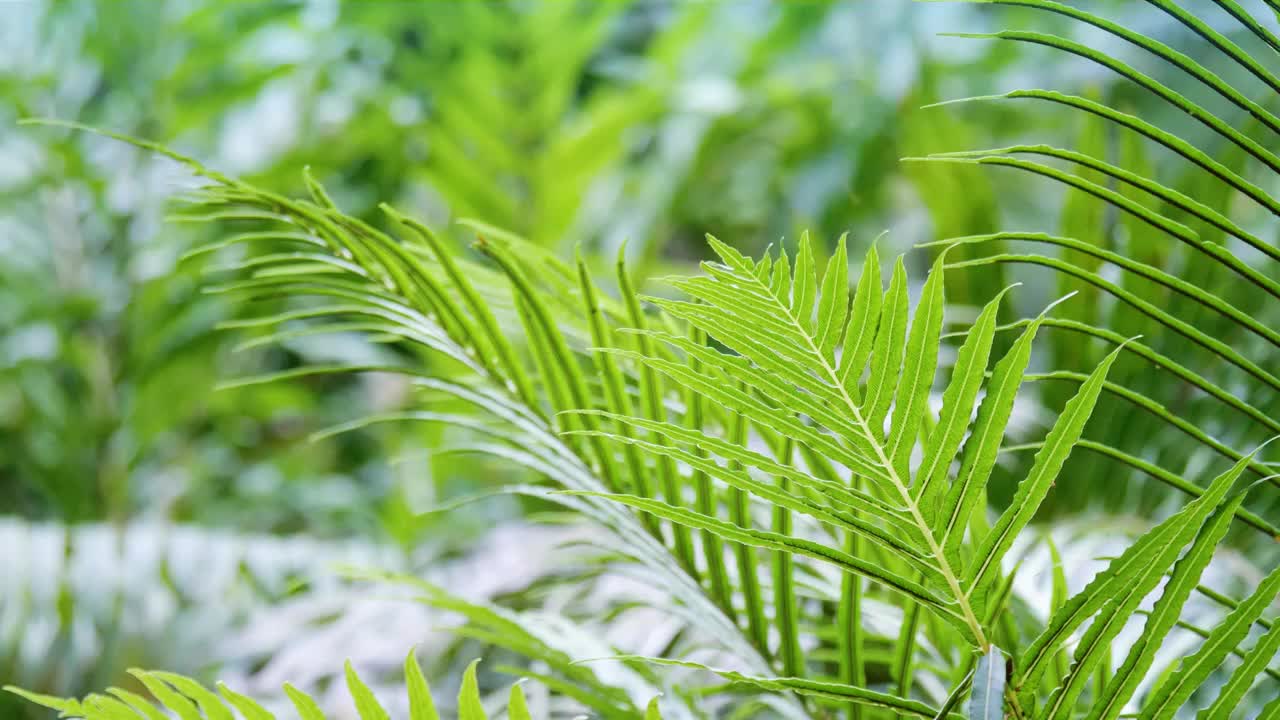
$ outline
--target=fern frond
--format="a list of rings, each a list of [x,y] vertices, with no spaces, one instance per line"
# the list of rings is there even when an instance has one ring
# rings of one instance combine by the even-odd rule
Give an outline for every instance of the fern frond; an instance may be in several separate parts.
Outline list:
[[[1006,246],[1011,242],[1049,245],[1061,250],[1058,256],[999,251],[955,264],[973,267],[1001,264],[1044,266],[1061,275],[1063,284],[1100,295],[1094,312],[1049,324],[1113,343],[1121,336],[1143,331],[1152,341],[1131,344],[1114,380],[1120,398],[1149,398],[1132,407],[1104,399],[1113,420],[1106,424],[1111,457],[1136,456],[1177,477],[1179,468],[1168,463],[1188,464],[1201,447],[1236,460],[1245,454],[1238,449],[1274,435],[1280,387],[1266,360],[1280,338],[1274,331],[1280,288],[1275,272],[1280,250],[1240,208],[1251,204],[1266,217],[1280,216],[1280,203],[1261,178],[1280,169],[1269,143],[1256,138],[1280,131],[1270,98],[1280,87],[1275,74],[1243,47],[1238,30],[1264,40],[1271,35],[1248,11],[1233,3],[1217,3],[1239,25],[1216,29],[1194,11],[1163,0],[1149,2],[1210,44],[1193,53],[1093,12],[1050,0],[1012,0],[1000,3],[1052,13],[1112,35],[1159,68],[1169,69],[1222,101],[1215,105],[1199,102],[1196,95],[1176,88],[1159,73],[1140,72],[1129,56],[1104,54],[1067,37],[1031,31],[1005,31],[981,37],[1049,46],[1111,71],[1119,80],[1147,90],[1170,110],[1201,125],[1229,151],[1215,153],[1202,138],[1172,132],[1111,102],[1044,89],[1018,90],[988,99],[1032,99],[1080,111],[1085,127],[1112,133],[1112,140],[1099,143],[1085,136],[1077,150],[1027,143],[989,150],[938,153],[923,161],[973,163],[1031,174],[1062,186],[1071,198],[1086,197],[1096,206],[1116,210],[1129,234],[1130,251],[1121,251],[1124,239],[1101,217],[1067,226],[1068,238],[1041,233],[1001,232],[956,240]],[[1144,158],[1144,144],[1162,147],[1185,168],[1184,174],[1156,173]],[[1164,411],[1190,389],[1207,393],[1222,409],[1197,403],[1190,414]],[[1233,64],[1264,86],[1260,94],[1208,68]],[[1052,361],[1060,369],[1076,373],[1087,371],[1066,340]],[[1084,475],[1102,475],[1110,460],[1072,462],[1075,470]],[[1246,506],[1255,513],[1276,506],[1275,494],[1258,493]],[[1153,366],[1172,371],[1182,384],[1156,383],[1146,369]],[[1160,424],[1194,437],[1197,443],[1181,443]],[[1125,445],[1128,437],[1142,437],[1148,447],[1141,452]],[[1082,486],[1079,497],[1115,497],[1115,491],[1087,493]],[[1261,461],[1249,470],[1260,477],[1267,474]],[[1065,162],[1065,166],[1037,162],[1038,158]],[[1121,144],[1119,153],[1108,148],[1109,141]]]
[[[1090,11],[1051,0],[1001,0],[1001,4],[1053,13],[1123,40],[1140,60],[1091,48],[1072,38],[1035,31],[1004,31],[977,37],[1047,46],[1111,71],[1120,82],[1148,91],[1175,116],[1201,126],[1208,138],[1171,132],[1115,103],[1042,89],[1018,90],[988,99],[1032,99],[1082,112],[1085,130],[1077,150],[1034,144],[933,155],[926,161],[973,163],[1038,176],[1065,189],[1069,200],[1118,213],[1129,244],[1100,214],[1064,216],[1065,238],[1042,233],[1000,232],[956,240],[968,243],[998,242],[1000,250],[953,265],[975,267],[999,264],[1042,266],[1059,274],[1065,287],[1078,287],[1100,299],[1089,314],[1047,321],[1044,325],[1117,346],[1124,336],[1143,331],[1151,340],[1130,343],[1105,389],[1107,421],[1096,435],[1079,443],[1098,458],[1075,463],[1074,474],[1084,480],[1076,497],[1118,497],[1092,478],[1108,477],[1108,462],[1119,462],[1194,498],[1124,551],[1080,593],[1061,604],[1042,633],[1020,657],[1014,679],[1025,706],[1051,687],[1043,718],[1072,717],[1085,707],[1091,720],[1117,717],[1136,708],[1140,718],[1171,718],[1211,676],[1229,653],[1246,658],[1205,715],[1227,718],[1268,663],[1257,656],[1271,651],[1272,638],[1259,639],[1252,656],[1240,648],[1249,628],[1275,597],[1274,571],[1205,636],[1205,643],[1173,669],[1144,697],[1139,691],[1168,632],[1187,623],[1179,616],[1234,518],[1276,538],[1268,512],[1276,507],[1275,482],[1260,449],[1251,454],[1238,449],[1275,436],[1280,386],[1270,369],[1277,346],[1280,248],[1240,208],[1273,221],[1280,216],[1280,202],[1269,188],[1280,167],[1272,141],[1280,129],[1273,105],[1280,79],[1241,44],[1252,40],[1276,47],[1274,35],[1249,11],[1234,2],[1214,2],[1235,22],[1229,28],[1212,26],[1193,9],[1163,0],[1148,1],[1208,44],[1195,50],[1179,48]],[[1121,628],[1163,580],[1164,585],[1138,639],[1113,675],[1106,666]],[[1056,369],[1036,377],[1084,382],[1083,355],[1065,341],[1050,361]],[[1233,469],[1207,482],[1190,475],[1202,456],[1217,454],[1233,460]],[[1145,157],[1146,144],[1166,149],[1184,172],[1156,174]],[[1066,637],[1090,622],[1075,648],[1070,669],[1051,670]],[[1058,256],[1003,251],[1009,241],[1058,249]],[[1261,90],[1217,73],[1233,65]],[[1170,69],[1196,93],[1163,79]],[[1156,378],[1152,367],[1167,371],[1173,382]],[[1188,393],[1202,394],[1206,402],[1180,400]],[[1216,97],[1217,103],[1200,102],[1199,91]],[[1248,472],[1260,480],[1248,485],[1239,478]],[[1140,61],[1157,69],[1151,74],[1137,69]]]
[[[172,156],[214,183],[189,199],[200,214],[288,224],[301,235],[320,240],[325,261],[289,252],[254,253],[232,265],[239,278],[216,288],[251,299],[285,295],[318,297],[328,302],[318,307],[276,313],[251,323],[254,328],[309,323],[274,333],[262,343],[276,342],[297,332],[361,329],[393,340],[405,362],[399,365],[308,367],[234,381],[242,385],[307,375],[378,370],[406,375],[429,396],[445,397],[489,421],[480,423],[449,413],[398,413],[352,422],[337,430],[393,419],[447,423],[481,433],[496,441],[463,444],[552,480],[552,486],[588,495],[547,495],[608,528],[620,540],[621,558],[642,564],[662,579],[663,589],[694,617],[700,632],[715,638],[756,673],[769,674],[763,651],[738,629],[729,615],[737,611],[700,584],[712,571],[689,560],[692,555],[666,545],[661,528],[591,494],[643,486],[649,469],[619,461],[598,437],[586,436],[585,441],[563,431],[599,432],[595,417],[558,412],[591,408],[626,409],[621,398],[587,379],[586,363],[602,356],[590,350],[592,309],[607,308],[609,318],[626,317],[627,310],[613,301],[592,303],[553,275],[530,273],[518,241],[501,236],[482,240],[478,245],[500,270],[498,274],[443,247],[425,227],[388,208],[388,216],[411,232],[404,242],[326,204],[322,190],[313,187],[314,201],[287,199],[205,169],[189,158]],[[654,385],[648,409],[665,422],[670,411],[663,385]],[[668,498],[683,504],[688,480],[672,473]],[[254,230],[255,241],[292,243],[292,236]],[[635,370],[628,367],[623,374],[630,395]],[[672,566],[672,552],[686,561]],[[514,329],[521,343],[508,340]]]
[[[273,312],[245,326],[253,348],[315,333],[356,332],[393,347],[395,363],[295,369],[249,382],[316,373],[386,370],[410,377],[420,401],[449,407],[388,412],[334,430],[387,421],[446,423],[463,438],[449,450],[483,453],[529,472],[510,491],[539,493],[608,530],[599,562],[642,573],[661,592],[656,604],[685,621],[657,663],[690,666],[769,697],[786,717],[823,717],[833,704],[855,716],[948,717],[967,697],[972,715],[1067,717],[1080,703],[1111,719],[1124,710],[1155,664],[1152,651],[1180,621],[1189,596],[1235,518],[1265,530],[1271,524],[1246,504],[1261,494],[1239,480],[1246,472],[1267,478],[1266,463],[1234,448],[1269,423],[1278,381],[1260,354],[1279,340],[1257,299],[1237,292],[1237,284],[1268,298],[1277,288],[1267,266],[1236,257],[1217,241],[1231,233],[1246,244],[1258,234],[1188,188],[1173,189],[1085,154],[1051,148],[1034,153],[1075,164],[1079,175],[1026,159],[1020,149],[932,160],[1004,166],[1059,181],[1072,191],[1071,233],[1088,233],[1094,201],[1115,206],[1141,232],[1210,258],[1205,269],[1231,278],[1185,277],[1150,253],[1136,259],[1078,238],[1005,233],[962,238],[937,254],[913,304],[907,258],[896,258],[885,289],[874,248],[851,288],[844,240],[825,264],[811,237],[756,260],[709,236],[717,261],[703,264],[700,276],[669,278],[680,298],[640,296],[620,263],[617,300],[599,289],[582,259],[570,266],[517,234],[476,222],[478,258],[450,248],[422,224],[384,207],[396,234],[343,214],[309,177],[310,200],[288,199],[185,162],[212,182],[192,199],[196,214],[250,224],[235,242],[221,241],[211,252],[237,255],[220,290],[251,298],[318,298],[321,305]],[[1014,591],[1019,538],[1057,493],[1054,484],[1087,458],[1118,460],[1183,490],[1191,501],[1143,534],[1073,597],[1059,581],[1048,623],[1029,618]],[[468,618],[462,635],[509,649],[546,666],[538,679],[611,717],[638,714],[637,699],[673,681],[632,658],[622,665],[642,694],[582,669],[583,648],[565,646],[573,631],[546,618],[467,601],[430,586],[419,586],[427,602]],[[1048,266],[1086,301],[1065,320],[1040,313],[1008,348],[997,342],[1005,296],[985,297],[945,382],[937,379],[949,277],[994,264]],[[1235,463],[1203,487],[1154,461],[1084,436],[1095,407],[1111,407],[1118,396]],[[1156,689],[1153,714],[1178,706],[1226,654],[1244,655],[1247,668],[1230,690],[1246,689],[1272,640],[1246,652],[1240,642],[1274,595],[1270,577],[1209,631],[1207,643]],[[1069,380],[1050,405],[1061,410],[1019,477],[1011,503],[989,518],[986,501],[1017,397],[1036,379]],[[1268,165],[1274,153],[1242,131],[1124,63],[1065,38],[1036,33],[1001,33],[1004,39],[1048,44],[1102,64],[1161,96],[1230,142],[1241,157]],[[1268,209],[1275,202],[1239,168],[1103,103],[1033,92],[1026,95],[1073,105],[1160,143]],[[1249,423],[1227,441],[1164,406],[1133,370],[1134,359],[1154,362]],[[1269,110],[1218,82],[1165,45],[1048,0],[1023,0],[1119,35],[1194,77],[1268,126]],[[1071,366],[1028,374],[1039,330],[1077,328],[1110,345],[1107,353],[1060,351]],[[1110,659],[1117,636],[1168,576],[1143,635],[1114,674]],[[214,707],[210,697],[169,677],[169,688],[153,690],[182,708]],[[1061,257],[983,250],[987,243],[1035,242],[1065,251]],[[732,671],[686,659],[709,649],[734,663]],[[1186,347],[1213,359],[1213,377],[1182,356]],[[355,683],[356,705],[376,718],[376,699]],[[473,152],[501,163],[496,145],[480,141]],[[1093,319],[1106,296],[1117,326]],[[713,686],[703,696],[736,704],[728,688]],[[691,698],[675,694],[674,712],[694,714]],[[935,385],[943,385],[941,416],[928,407]],[[887,608],[893,620],[878,624],[873,611]],[[479,704],[467,700],[465,715],[480,716]],[[315,711],[295,690],[301,712]],[[1147,345],[1128,339],[1145,330]]]

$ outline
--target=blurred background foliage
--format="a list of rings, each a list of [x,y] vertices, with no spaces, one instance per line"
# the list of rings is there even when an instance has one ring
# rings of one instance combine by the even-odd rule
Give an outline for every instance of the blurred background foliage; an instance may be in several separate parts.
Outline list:
[[[1018,25],[1025,12],[894,0],[835,2],[515,1],[471,2],[20,0],[0,5],[0,327],[0,510],[73,557],[80,527],[114,527],[119,543],[136,527],[175,524],[241,532],[248,548],[278,535],[391,548],[406,557],[427,542],[436,558],[465,554],[487,528],[540,508],[505,499],[473,504],[443,520],[420,510],[509,481],[511,470],[437,453],[444,430],[386,424],[311,443],[310,433],[406,401],[402,382],[375,374],[215,390],[219,380],[311,362],[376,362],[392,351],[356,340],[299,338],[283,349],[234,352],[241,335],[217,331],[242,315],[233,301],[201,291],[197,279],[216,259],[182,255],[210,227],[186,222],[167,200],[189,180],[168,164],[133,148],[86,134],[15,125],[24,116],[74,120],[158,141],[280,193],[302,193],[305,167],[345,211],[380,224],[376,203],[388,200],[461,242],[488,231],[516,233],[563,257],[581,247],[591,263],[605,268],[623,247],[640,278],[703,259],[707,231],[753,254],[807,229],[827,246],[849,231],[854,257],[879,237],[883,256],[917,243],[1023,225],[1097,239],[1173,271],[1195,273],[1185,254],[1086,195],[967,165],[899,162],[905,156],[1016,143],[1025,138],[1155,165],[1160,160],[1078,115],[992,103],[924,108],[937,101],[1045,84],[1045,57],[1053,57],[1052,82],[1125,103],[1137,114],[1159,112],[1152,100],[1095,68],[1026,46],[937,37],[939,33]],[[1008,264],[948,276],[952,315],[958,319],[1013,279],[1025,283],[1009,319],[1032,314],[1067,291],[1086,293],[1064,316],[1123,324],[1122,309],[1088,289],[1038,268]],[[1118,470],[1099,458],[1077,452],[1057,506],[1079,510],[1091,504],[1122,515],[1158,508],[1169,491],[1154,483],[1108,481]],[[1196,473],[1208,462],[1144,413],[1111,397],[1100,408],[1092,431],[1131,435],[1130,452]],[[163,664],[169,655],[95,652],[98,667],[48,681],[67,694],[117,678],[123,663]],[[1265,438],[1265,426],[1220,421],[1202,397],[1160,398],[1179,414],[1202,417],[1236,448]],[[1052,334],[1038,363],[1047,369],[1089,367],[1096,350],[1061,331]],[[0,679],[41,683],[21,632],[0,637]],[[1159,34],[1172,22],[1143,3],[1110,2],[1130,25]],[[77,643],[77,599],[67,592],[48,633]],[[20,623],[24,580],[6,571],[1,615]],[[1170,184],[1224,211],[1232,198],[1169,178]],[[1037,383],[1044,404],[1056,409],[1074,388]],[[1175,358],[1187,343],[1171,336],[1147,341]],[[1120,367],[1126,386],[1143,381],[1144,364]],[[1053,18],[1036,17],[1037,28],[1080,32]],[[248,594],[268,602],[281,596],[245,580]],[[1276,417],[1275,397],[1250,399]],[[217,656],[176,669],[207,670]],[[923,270],[930,256],[917,251],[908,260]]]

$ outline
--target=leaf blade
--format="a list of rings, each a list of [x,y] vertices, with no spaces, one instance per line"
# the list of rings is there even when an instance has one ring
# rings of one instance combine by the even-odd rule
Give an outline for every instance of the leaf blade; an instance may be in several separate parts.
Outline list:
[[[981,655],[973,679],[968,716],[970,720],[1004,720],[1003,700],[1006,678],[1004,654],[997,647],[993,646]]]

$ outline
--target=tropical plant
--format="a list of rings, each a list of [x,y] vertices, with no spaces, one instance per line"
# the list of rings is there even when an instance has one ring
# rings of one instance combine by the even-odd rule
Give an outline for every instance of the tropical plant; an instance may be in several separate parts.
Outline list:
[[[133,675],[153,700],[123,688],[112,688],[104,694],[92,694],[79,701],[29,693],[13,687],[8,689],[33,702],[58,711],[60,717],[90,720],[155,720],[166,717],[166,711],[184,718],[232,718],[234,713],[249,720],[271,720],[276,715],[261,703],[222,684],[218,685],[216,693],[188,677],[165,672],[134,671]],[[410,653],[404,664],[408,698],[408,717],[412,720],[436,720],[440,717],[428,683],[414,654]],[[386,720],[390,717],[374,693],[348,662],[345,669],[345,679],[351,702],[360,720]],[[476,661],[467,666],[457,698],[456,715],[460,720],[485,720],[488,714],[476,680]],[[323,720],[333,716],[325,714],[312,696],[286,684],[284,689],[297,713],[305,720]],[[504,716],[513,720],[531,720],[532,714],[521,683],[514,683],[510,690]],[[645,720],[660,720],[661,716],[654,701],[644,713]]]
[[[312,366],[240,381],[241,386],[306,375],[377,371],[411,377],[421,409],[375,416],[342,429],[380,422],[426,422],[451,427],[451,450],[502,458],[548,481],[513,485],[507,491],[546,498],[595,521],[612,535],[598,562],[639,575],[664,592],[650,603],[688,621],[658,657],[614,657],[615,662],[671,688],[664,709],[677,718],[711,705],[791,717],[948,717],[995,718],[1169,718],[1198,706],[1207,717],[1280,717],[1274,685],[1280,626],[1268,615],[1280,590],[1280,567],[1270,567],[1237,599],[1200,582],[1231,529],[1272,542],[1280,533],[1267,518],[1276,482],[1258,450],[1234,449],[1179,414],[1108,378],[1123,356],[1136,355],[1250,419],[1233,443],[1262,439],[1276,385],[1265,365],[1269,300],[1250,314],[1227,296],[1242,283],[1215,284],[1197,274],[1221,267],[1274,299],[1274,245],[1206,202],[1089,155],[1034,146],[958,159],[1019,167],[1066,182],[1147,224],[1209,258],[1172,274],[1142,259],[1133,235],[1124,254],[1067,238],[1006,232],[945,241],[912,308],[906,263],[897,259],[885,290],[878,250],[871,248],[852,287],[843,239],[823,265],[807,236],[788,251],[753,259],[714,238],[702,274],[668,281],[683,298],[640,296],[620,262],[616,300],[599,289],[584,259],[571,266],[516,234],[488,228],[475,244],[489,264],[460,254],[422,224],[387,206],[384,229],[343,213],[317,183],[304,201],[254,187],[154,146],[211,182],[190,198],[197,214],[245,226],[209,249],[226,254],[239,274],[218,289],[251,298],[318,298],[244,324],[269,329],[259,345],[312,333],[359,332],[394,348],[396,363]],[[1103,454],[1177,489],[1189,499],[1141,531],[1075,595],[1060,581],[1044,615],[1010,601],[1018,561],[1010,552],[1051,493],[1077,447]],[[1183,359],[1181,346],[1160,353],[1121,315],[1110,329],[1059,316],[1090,291],[1013,325],[1022,332],[1003,351],[995,345],[1005,287],[963,328],[937,416],[927,403],[943,353],[947,270],[1021,261],[1046,265],[1099,288],[1207,352],[1208,361]],[[1002,449],[1013,401],[1028,378],[1036,335],[1045,327],[1077,329],[1114,347],[1079,359],[1083,369],[1053,370],[1048,377],[1074,381],[1041,443]],[[1086,425],[1104,392],[1135,402],[1230,462],[1203,480],[1190,464],[1175,472],[1112,445],[1112,436],[1084,437]],[[1137,132],[1270,211],[1276,201],[1255,182],[1171,133],[1089,99],[1025,90],[1013,97],[1038,97],[1079,108]],[[1102,63],[1164,98],[1272,170],[1280,169],[1270,150],[1232,124],[1118,59],[1067,38],[1008,31],[999,36],[1056,46]],[[1016,0],[1094,24],[1172,62],[1267,126],[1276,121],[1259,103],[1158,41],[1048,0]],[[1254,340],[1232,344],[1197,327],[1173,301],[1155,302],[1098,274],[1099,259],[1223,316]],[[1262,81],[1275,79],[1235,43],[1173,3],[1151,0]],[[1002,450],[1035,449],[1031,462],[1018,469],[1012,497],[989,519],[986,498]],[[1104,184],[1016,157],[1024,151],[1072,161],[1157,199],[1155,210]],[[948,262],[971,244],[1014,241],[1046,242],[1072,251],[1059,257],[1006,254]],[[1208,628],[1189,624],[1184,610],[1197,595],[1225,608]],[[1280,41],[1234,2],[1215,2],[1271,49]],[[1201,223],[1254,248],[1250,256],[1201,236],[1186,223]],[[542,660],[522,634],[487,633],[489,641]],[[577,658],[560,657],[547,678],[572,688]],[[1184,628],[1205,640],[1171,656],[1163,647]],[[626,715],[619,706],[582,692],[577,700],[606,716]],[[654,673],[653,663],[699,673],[696,691],[677,691],[689,673]],[[1209,380],[1230,365],[1253,380]]]
[[[969,237],[946,240],[973,246],[973,255],[948,266],[991,271],[1002,267],[1046,285],[1046,268],[1059,292],[1079,292],[1081,298],[1042,324],[1050,332],[1048,370],[1032,378],[1046,385],[1045,397],[1061,401],[1106,351],[1132,336],[1108,381],[1091,434],[1067,467],[1074,480],[1058,493],[1063,508],[1078,508],[1089,502],[1112,508],[1122,505],[1152,513],[1168,506],[1167,485],[1191,496],[1198,490],[1184,480],[1201,474],[1215,456],[1234,462],[1248,455],[1247,448],[1279,434],[1280,386],[1267,359],[1276,350],[1279,288],[1274,224],[1280,208],[1269,186],[1279,166],[1269,140],[1280,130],[1275,101],[1280,82],[1265,60],[1275,52],[1277,38],[1264,21],[1232,2],[1201,3],[1204,7],[1152,1],[1153,15],[1199,42],[1174,45],[1114,19],[1120,8],[1091,10],[1050,0],[1014,0],[998,3],[1070,23],[1059,31],[1011,30],[976,36],[1061,51],[1075,60],[1102,67],[1117,80],[1104,92],[1069,93],[1029,88],[956,102],[1031,100],[1056,107],[1080,127],[1075,149],[1020,139],[1017,144],[988,150],[945,152],[914,160],[1008,168],[1051,182],[1032,186],[1042,193],[1065,188],[1056,234],[1039,213],[1029,230],[974,229]],[[1246,505],[1256,512],[1275,511],[1278,495],[1259,492]],[[1271,473],[1264,455],[1249,463],[1247,474],[1258,478]],[[1209,5],[1218,6],[1227,22],[1219,23]],[[990,293],[979,290],[967,296],[978,302]]]
[[[575,272],[511,234],[481,239],[477,246],[499,269],[501,276],[458,256],[424,226],[386,206],[386,212],[408,235],[403,241],[341,213],[315,183],[312,200],[295,200],[257,189],[172,154],[214,182],[191,199],[198,211],[261,226],[218,243],[219,248],[266,241],[270,247],[237,263],[247,275],[220,288],[254,297],[315,295],[323,302],[265,316],[257,323],[278,328],[262,342],[309,333],[361,331],[399,348],[405,362],[392,365],[303,367],[282,376],[373,370],[408,374],[429,403],[469,403],[478,414],[421,409],[366,420],[450,423],[469,436],[453,449],[501,456],[547,477],[562,491],[548,497],[597,521],[616,536],[613,562],[634,563],[660,580],[672,606],[697,620],[669,649],[675,663],[710,669],[686,658],[710,642],[735,668],[716,671],[734,683],[799,694],[778,709],[790,715],[821,715],[834,702],[856,716],[880,712],[944,718],[968,694],[972,714],[1061,717],[1088,705],[1100,717],[1116,717],[1134,695],[1228,527],[1235,522],[1277,532],[1240,506],[1252,485],[1240,481],[1253,457],[1243,457],[1176,513],[1139,537],[1081,592],[1060,602],[1046,623],[1009,610],[1005,556],[1045,499],[1078,439],[1123,344],[1094,369],[1059,414],[1011,503],[992,524],[979,509],[1045,313],[1031,321],[985,382],[1002,295],[989,302],[964,337],[936,420],[926,406],[943,329],[945,253],[937,259],[912,313],[905,264],[896,261],[886,292],[874,248],[850,290],[843,242],[821,272],[807,237],[795,251],[754,261],[710,237],[720,262],[704,264],[704,276],[670,280],[689,300],[647,298],[658,313],[645,313],[625,271],[619,271],[620,303],[601,295],[581,260]],[[1209,633],[1211,639],[1145,699],[1151,716],[1169,716],[1237,647],[1280,589],[1280,571],[1274,571]],[[1108,660],[1112,641],[1167,575],[1147,631],[1117,671]],[[1228,681],[1243,692],[1268,663],[1270,634]],[[873,607],[895,609],[897,635],[877,634],[867,616]],[[424,370],[423,354],[449,358],[459,369],[446,377]],[[1068,664],[1068,640],[1088,625]],[[281,378],[276,374],[239,381],[252,384]],[[529,485],[511,492],[544,494]]]

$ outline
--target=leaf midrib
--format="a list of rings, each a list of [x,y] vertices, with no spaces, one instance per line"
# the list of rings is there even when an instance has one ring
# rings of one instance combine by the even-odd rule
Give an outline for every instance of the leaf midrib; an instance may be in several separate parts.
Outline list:
[[[978,644],[985,652],[989,647],[989,643],[966,595],[963,591],[958,578],[933,534],[932,530],[924,518],[907,485],[903,483],[881,444],[876,438],[862,414],[831,366],[815,344],[809,333],[782,302],[770,293],[771,298],[788,322],[804,340],[809,350],[833,384],[853,416],[854,421],[876,454],[878,460],[885,469],[889,478],[902,498],[914,522],[919,529],[938,565],[938,569],[945,580]],[[747,281],[757,285],[764,285],[753,275],[749,275]]]

